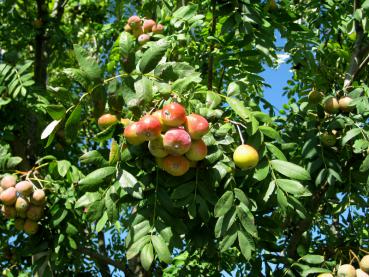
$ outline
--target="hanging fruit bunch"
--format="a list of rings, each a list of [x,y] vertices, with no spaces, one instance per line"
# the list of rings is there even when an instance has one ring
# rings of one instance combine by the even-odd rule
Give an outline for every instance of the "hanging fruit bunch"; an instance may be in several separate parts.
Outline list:
[[[149,41],[152,35],[162,33],[165,27],[161,24],[157,24],[153,19],[142,19],[138,16],[132,16],[128,19],[128,23],[125,25],[124,29],[125,31],[130,33],[137,38],[137,41],[142,45]]]

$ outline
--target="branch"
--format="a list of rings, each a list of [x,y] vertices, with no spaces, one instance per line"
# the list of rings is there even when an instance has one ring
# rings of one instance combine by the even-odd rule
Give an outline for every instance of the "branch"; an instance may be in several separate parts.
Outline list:
[[[106,257],[108,256],[107,253],[105,243],[105,238],[104,233],[100,231],[99,233],[98,231],[98,247],[99,251],[102,255]],[[109,277],[110,275],[110,271],[108,265],[104,263],[98,263],[103,277]]]

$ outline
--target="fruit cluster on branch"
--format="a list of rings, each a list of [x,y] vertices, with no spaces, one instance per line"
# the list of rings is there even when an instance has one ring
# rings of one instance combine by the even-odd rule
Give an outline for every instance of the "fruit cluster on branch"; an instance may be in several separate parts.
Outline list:
[[[157,24],[153,19],[142,19],[138,16],[132,16],[128,19],[128,23],[125,25],[124,30],[127,32],[132,33],[132,35],[136,37],[138,42],[142,45],[146,43],[146,42],[150,40],[152,34],[155,34],[162,33],[165,27],[161,24]]]

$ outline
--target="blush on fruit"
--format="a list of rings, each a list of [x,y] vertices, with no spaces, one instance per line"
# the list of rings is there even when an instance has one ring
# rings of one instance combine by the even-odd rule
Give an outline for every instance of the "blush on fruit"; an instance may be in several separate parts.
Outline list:
[[[144,32],[151,32],[154,25],[155,27],[156,23],[155,21],[151,19],[146,19],[148,20],[144,20],[143,24],[143,28]]]
[[[151,154],[155,157],[159,158],[163,158],[167,156],[168,154],[168,152],[164,149],[163,140],[163,136],[161,135],[160,137],[154,140],[149,141],[148,146],[148,148]]]
[[[145,141],[145,137],[142,136],[137,134],[137,131],[139,127],[139,122],[135,122],[130,125],[127,126],[124,130],[124,134],[123,134],[129,144],[137,145],[141,144]]]
[[[150,41],[150,35],[146,34],[142,34],[138,36],[137,41],[138,41],[140,45],[142,45],[149,41]]]
[[[165,125],[173,127],[177,127],[185,123],[186,119],[186,113],[185,108],[181,105],[177,103],[171,103],[169,104],[164,106],[162,110],[162,119]]]
[[[192,139],[199,139],[206,134],[209,130],[209,126],[208,122],[205,118],[200,115],[196,114],[191,114],[186,117],[185,128],[190,135]]]
[[[157,24],[152,27],[152,31],[153,33],[157,33],[158,34],[163,32],[164,28],[165,27],[161,24]]]
[[[9,188],[10,187],[14,187],[16,184],[17,177],[13,175],[5,175],[2,179],[0,183],[2,188],[5,189]]]
[[[184,157],[182,156],[175,156],[169,155],[163,159],[163,169],[170,174],[174,176],[181,176],[185,174],[189,169],[190,165],[189,161]]]
[[[207,152],[207,147],[203,140],[199,139],[201,140],[197,140],[193,141],[192,142],[190,149],[185,154],[186,157],[191,161],[198,161],[202,160],[206,157],[208,150]]]
[[[113,125],[118,122],[118,120],[117,116],[110,114],[105,114],[100,117],[99,117],[98,121],[98,125],[100,129],[104,129],[108,128],[108,127]]]
[[[136,131],[137,135],[144,137],[146,141],[148,141],[156,139],[160,137],[161,133],[162,127],[159,120],[154,116],[150,115],[145,115],[139,122],[139,123],[138,127]]]
[[[30,235],[33,235],[37,233],[39,227],[37,222],[29,219],[26,219],[24,223],[23,229],[24,231],[25,232]]]
[[[13,187],[9,187],[0,194],[0,201],[4,203],[5,205],[9,205],[9,206],[13,205],[16,201],[17,197],[17,192],[15,188]]]
[[[17,192],[18,192],[24,196],[29,196],[33,191],[33,184],[31,182],[27,181],[22,181],[18,183],[17,183],[15,187]]]
[[[138,16],[131,16],[128,20],[128,22],[129,26],[133,29],[141,28],[141,18]]]
[[[169,130],[164,134],[163,141],[164,148],[169,154],[174,155],[182,155],[184,154],[190,149],[191,145],[191,138],[189,134],[184,130],[183,129],[175,128],[176,129],[171,129]]]

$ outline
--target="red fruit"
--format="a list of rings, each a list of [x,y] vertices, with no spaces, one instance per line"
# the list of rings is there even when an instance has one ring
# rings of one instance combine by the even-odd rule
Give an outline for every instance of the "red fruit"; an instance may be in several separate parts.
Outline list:
[[[34,205],[42,205],[46,202],[46,198],[44,190],[39,189],[35,191],[34,191],[30,198],[30,202]]]
[[[18,183],[17,183],[15,187],[17,192],[18,192],[24,196],[29,196],[33,191],[33,184],[31,182],[27,181],[22,181]]]
[[[17,196],[17,192],[15,188],[13,187],[9,187],[9,188],[3,191],[0,196],[0,201],[1,201],[6,205],[10,206],[14,204],[16,202]]]
[[[193,139],[199,139],[206,134],[209,130],[209,126],[208,122],[205,118],[200,115],[196,114],[191,114],[186,117],[185,127],[187,131]]]
[[[140,36],[139,34],[137,41],[138,39],[139,44],[142,45],[149,41],[150,41],[150,35],[146,34],[141,34]]]
[[[26,219],[24,223],[23,229],[27,234],[32,235],[37,233],[39,227],[37,222],[29,219]]]
[[[26,215],[27,217],[28,218],[32,220],[37,221],[41,219],[43,215],[43,206],[35,206],[31,205],[27,211]]]
[[[118,122],[118,120],[117,116],[110,114],[105,114],[100,117],[99,117],[98,121],[98,125],[100,129],[105,129],[112,125],[113,125]]]
[[[205,158],[207,154],[207,147],[203,140],[199,139],[201,140],[197,140],[193,141],[192,142],[191,146],[187,153],[185,154],[187,158],[191,161],[199,161]]]
[[[153,27],[154,25],[155,27],[156,23],[154,20],[150,19],[146,20],[144,20],[143,27],[144,32],[151,32]]]
[[[17,213],[21,213],[27,211],[27,209],[28,209],[30,205],[29,206],[29,202],[26,198],[22,197],[18,197],[15,204],[15,208]]]
[[[4,205],[1,209],[3,216],[8,219],[11,219],[16,217],[16,210],[14,206],[10,206]]]
[[[182,124],[185,123],[186,119],[186,113],[185,108],[181,105],[177,103],[171,103],[169,104],[164,106],[162,110],[162,119],[165,125],[173,127],[177,127]]]
[[[191,138],[189,134],[184,130],[177,128],[173,129],[171,129],[167,131],[164,135],[163,140],[164,149],[170,154],[175,155],[182,155],[184,154],[190,149],[191,145]]]
[[[164,29],[164,26],[161,24],[157,24],[152,27],[152,32],[155,33],[162,33]]]
[[[164,148],[163,143],[163,136],[161,135],[160,137],[154,140],[149,141],[148,146],[150,152],[154,157],[161,158],[165,157],[169,154],[168,153]]]
[[[127,142],[131,144],[136,145],[142,144],[145,140],[146,139],[142,136],[137,134],[137,130],[139,127],[139,122],[135,122],[130,125],[127,126],[124,130],[124,137],[126,138]]]
[[[5,189],[9,188],[10,187],[14,187],[16,184],[17,177],[13,175],[5,175],[2,179],[0,183],[2,188]]]
[[[162,125],[164,124],[162,118],[162,110],[156,110],[156,111],[152,113],[152,116],[156,117],[160,122]]]
[[[138,135],[144,137],[146,141],[148,141],[153,140],[160,137],[161,133],[162,127],[159,120],[154,116],[150,115],[147,115],[140,119],[138,127],[136,131]]]
[[[140,17],[136,16],[132,16],[128,19],[128,22],[129,26],[133,29],[142,27],[141,26],[141,21]]]
[[[190,165],[189,161],[184,157],[182,156],[172,156],[170,155],[163,159],[163,169],[170,174],[174,176],[181,176],[185,174],[189,169]]]

